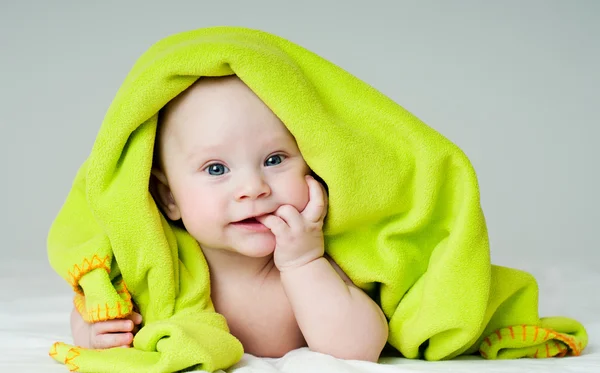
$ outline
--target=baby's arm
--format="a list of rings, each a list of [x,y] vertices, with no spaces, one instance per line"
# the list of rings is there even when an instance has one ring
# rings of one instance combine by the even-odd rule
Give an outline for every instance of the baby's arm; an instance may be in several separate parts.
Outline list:
[[[377,361],[388,337],[388,326],[386,318],[377,304],[351,281],[335,263],[324,257],[324,248],[322,226],[326,211],[326,197],[323,188],[313,179],[309,177],[307,181],[309,186],[310,200],[306,207],[301,213],[291,206],[282,206],[272,215],[260,218],[261,222],[271,229],[276,238],[276,245],[274,257],[275,263],[280,272],[282,284],[293,309],[297,321],[310,349],[340,358],[355,360]]]
[[[375,302],[360,289],[353,284],[333,262],[322,257],[304,265],[281,272],[281,280],[297,320],[310,349],[322,353],[326,353],[339,358],[355,360],[377,361],[388,338],[388,325],[384,314]]]
[[[117,319],[92,323],[87,323],[81,316],[78,311],[74,308],[71,314],[70,323],[74,344],[80,347],[95,349],[105,349],[115,347],[129,347],[133,341],[133,337],[142,321],[142,317],[139,313],[133,312],[127,319]]]

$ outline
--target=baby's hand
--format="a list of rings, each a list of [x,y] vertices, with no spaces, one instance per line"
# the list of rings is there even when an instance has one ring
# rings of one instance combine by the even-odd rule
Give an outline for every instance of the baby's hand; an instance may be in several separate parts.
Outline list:
[[[327,199],[323,186],[310,176],[305,176],[309,189],[309,202],[302,212],[290,205],[282,205],[272,214],[258,218],[260,222],[269,228],[276,237],[276,245],[274,255],[274,261],[277,268],[281,271],[299,267],[323,256],[324,252],[324,241],[322,229],[324,217],[327,213]]]
[[[133,312],[127,319],[117,319],[98,322],[90,324],[83,320],[77,309],[73,309],[71,316],[71,328],[74,344],[80,347],[95,349],[106,349],[114,347],[129,347],[133,341],[133,337],[142,321],[142,317],[139,313]]]

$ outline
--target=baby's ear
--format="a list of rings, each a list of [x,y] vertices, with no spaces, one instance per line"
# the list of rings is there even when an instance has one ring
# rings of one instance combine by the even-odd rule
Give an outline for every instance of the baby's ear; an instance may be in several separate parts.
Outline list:
[[[153,168],[151,171],[149,190],[155,201],[161,210],[170,220],[175,221],[181,219],[181,214],[169,187],[167,178],[164,172],[157,168]]]

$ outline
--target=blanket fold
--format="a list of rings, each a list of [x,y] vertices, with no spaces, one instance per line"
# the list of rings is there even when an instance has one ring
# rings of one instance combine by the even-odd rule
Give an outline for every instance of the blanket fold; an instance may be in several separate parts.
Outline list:
[[[135,303],[145,320],[130,349],[89,350],[59,342],[52,346],[50,355],[73,370],[83,372],[171,372],[195,367],[209,371],[230,367],[242,357],[242,344],[230,334],[224,318],[215,312],[211,301],[208,267],[198,244],[187,232],[163,218],[148,190],[159,110],[202,76],[238,75],[289,128],[309,166],[328,184],[330,208],[324,229],[327,252],[354,282],[378,301],[390,323],[389,343],[406,357],[439,360],[477,352],[488,358],[561,356],[580,353],[587,343],[586,331],[578,322],[564,318],[540,319],[537,312],[537,286],[532,276],[517,270],[491,265],[486,224],[480,205],[478,181],[470,161],[458,147],[387,97],[334,64],[289,41],[261,31],[238,27],[212,27],[171,35],[149,48],[133,66],[108,110],[90,154],[77,173],[69,195],[49,231],[48,254],[52,267],[74,288],[76,307],[88,322],[126,317]],[[522,336],[518,345],[509,343],[504,332]]]

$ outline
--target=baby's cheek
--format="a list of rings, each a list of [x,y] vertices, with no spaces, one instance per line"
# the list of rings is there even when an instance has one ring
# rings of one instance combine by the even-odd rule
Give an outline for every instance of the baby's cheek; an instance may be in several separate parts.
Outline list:
[[[307,205],[309,201],[309,189],[307,184],[303,178],[297,182],[290,188],[292,193],[291,194],[294,199],[292,205],[299,211],[303,211]]]
[[[208,194],[200,190],[187,190],[185,197],[186,197],[181,206],[183,220],[187,225],[204,226],[210,221],[215,219],[214,212],[217,210],[214,199],[209,197]]]

